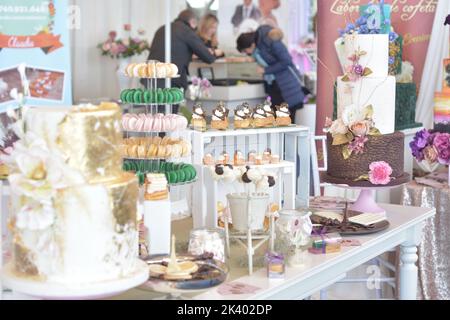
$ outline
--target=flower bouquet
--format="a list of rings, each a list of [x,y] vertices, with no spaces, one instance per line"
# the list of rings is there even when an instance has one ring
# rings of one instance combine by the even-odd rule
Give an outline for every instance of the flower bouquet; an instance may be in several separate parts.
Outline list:
[[[110,31],[107,39],[103,42],[98,45],[102,55],[117,59],[124,58],[129,58],[135,55],[139,55],[146,51],[150,49],[149,44],[147,40],[139,37],[132,37],[130,33],[131,33],[131,25],[125,23],[124,27],[124,31],[128,32],[128,36],[123,38],[117,38],[117,31]],[[138,29],[138,36],[143,36],[146,32],[142,29]]]
[[[380,131],[375,127],[372,119],[373,113],[373,107],[370,105],[363,108],[359,108],[355,105],[349,105],[343,110],[342,117],[332,122],[331,119],[327,118],[325,126],[326,131],[332,135],[333,141],[333,145],[342,145],[342,154],[344,159],[348,159],[353,154],[359,154],[363,153],[365,144],[368,140],[368,136],[373,135],[380,135]]]
[[[211,96],[210,89],[212,86],[209,80],[205,78],[193,77],[191,79],[191,83],[188,88],[190,100],[196,101],[197,100],[203,98],[208,98]]]
[[[417,161],[418,165],[424,170],[428,172],[432,172],[436,170],[439,165],[450,165],[450,134],[448,133],[433,132],[430,130],[424,129],[418,132],[417,132],[413,140],[410,144],[410,147],[413,155]]]

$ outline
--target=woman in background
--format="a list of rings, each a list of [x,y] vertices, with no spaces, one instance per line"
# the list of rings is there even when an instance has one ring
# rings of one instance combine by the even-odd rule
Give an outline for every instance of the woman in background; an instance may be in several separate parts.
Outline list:
[[[262,25],[254,32],[240,34],[237,40],[237,47],[238,51],[254,57],[258,65],[257,72],[264,76],[265,83],[265,92],[270,96],[273,105],[278,105],[284,102],[288,102],[290,110],[292,122],[294,122],[296,110],[302,108],[305,95],[302,88],[302,80],[299,72],[293,63],[290,55],[286,47],[282,42],[283,34],[281,30],[267,25]]]
[[[206,14],[201,20],[198,29],[198,34],[205,44],[215,56],[217,58],[224,57],[224,52],[218,48],[217,31],[219,22],[216,16],[212,14]]]

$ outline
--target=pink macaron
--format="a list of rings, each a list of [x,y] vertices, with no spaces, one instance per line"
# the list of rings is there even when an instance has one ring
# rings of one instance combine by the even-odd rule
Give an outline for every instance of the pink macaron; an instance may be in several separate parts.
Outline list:
[[[155,115],[153,119],[153,131],[157,131],[157,132],[161,131],[162,124],[161,121],[162,123],[162,118]]]
[[[186,118],[187,117],[182,116],[178,116],[177,119],[178,126],[178,130],[185,130],[187,128],[188,122]]]
[[[136,122],[137,124],[138,118],[136,117],[130,117],[127,122],[127,126],[126,124],[127,130],[131,131],[135,130]]]
[[[149,132],[153,130],[153,116],[150,114],[148,114],[145,121],[144,127],[144,131]]]

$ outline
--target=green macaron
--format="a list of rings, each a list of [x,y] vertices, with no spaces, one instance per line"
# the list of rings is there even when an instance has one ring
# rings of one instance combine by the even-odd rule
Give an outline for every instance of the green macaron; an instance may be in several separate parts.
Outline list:
[[[177,179],[177,175],[175,171],[171,171],[168,173],[169,177],[169,183],[173,184],[178,182]]]
[[[183,170],[177,170],[176,172],[178,180],[178,182],[185,182],[186,180],[186,176]]]
[[[133,96],[133,102],[136,103],[143,103],[143,91],[139,89],[137,90],[136,90]]]
[[[130,89],[125,89],[124,91],[123,89],[120,95],[120,99],[122,102],[126,102],[126,96],[129,90]]]
[[[133,103],[133,98],[135,90],[136,89],[130,89],[132,90],[128,90],[127,94],[126,92],[125,101],[128,103]]]
[[[162,89],[160,88],[158,88],[156,93],[157,95],[156,101],[159,105],[160,104],[164,103],[164,93]]]
[[[147,91],[144,91],[144,96],[143,96],[145,104],[146,103],[151,103],[151,94],[149,90],[145,90]]]

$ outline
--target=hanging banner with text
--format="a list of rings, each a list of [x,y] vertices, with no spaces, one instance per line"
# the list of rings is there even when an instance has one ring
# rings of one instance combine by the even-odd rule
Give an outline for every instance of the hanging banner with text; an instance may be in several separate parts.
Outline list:
[[[331,117],[333,112],[333,87],[337,77],[343,73],[339,63],[334,44],[339,35],[339,29],[344,29],[348,23],[354,22],[358,19],[361,5],[369,4],[370,0],[318,0],[318,45],[320,62],[318,66],[318,100],[317,123],[318,133],[322,130],[326,116]],[[391,4],[391,24],[397,33],[403,37],[403,60],[412,62],[414,68],[414,81],[418,86],[421,80],[435,13],[437,6],[438,0],[385,0],[385,4]]]
[[[15,89],[20,93],[25,93],[25,104],[30,105],[72,105],[71,80],[71,67],[69,33],[67,22],[68,0],[1,0],[0,5],[0,112],[5,111],[10,105],[16,105],[15,101],[11,94],[11,90]]]

